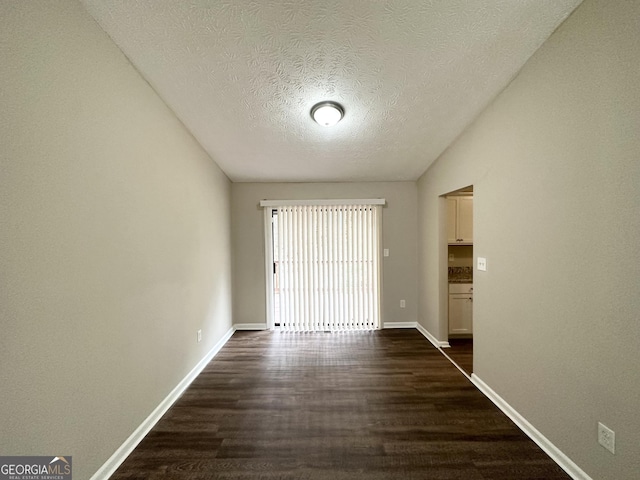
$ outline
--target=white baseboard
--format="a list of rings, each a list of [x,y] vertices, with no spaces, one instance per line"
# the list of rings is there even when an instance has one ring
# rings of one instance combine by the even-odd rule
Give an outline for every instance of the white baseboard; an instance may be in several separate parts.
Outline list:
[[[385,322],[383,325],[383,329],[391,329],[412,328],[416,328],[417,324],[417,322]]]
[[[205,356],[183,379],[135,430],[91,478],[91,480],[107,480],[118,468],[173,404],[182,394],[192,382],[231,337],[236,329],[232,327],[225,334]]]
[[[431,342],[433,346],[439,349],[444,348],[449,348],[450,346],[447,341],[438,341],[436,337],[429,332],[420,324],[416,322],[416,329]]]
[[[472,383],[484,394],[506,415],[532,440],[546,453],[574,480],[592,480],[590,476],[586,473],[531,424],[492,389],[476,375],[472,373],[471,378]]]
[[[235,330],[267,330],[267,324],[265,323],[245,323],[243,324],[235,324],[234,326]]]

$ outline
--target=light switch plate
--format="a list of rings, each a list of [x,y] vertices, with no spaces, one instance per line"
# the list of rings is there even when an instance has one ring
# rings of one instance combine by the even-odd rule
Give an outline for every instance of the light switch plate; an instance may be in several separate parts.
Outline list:
[[[383,256],[385,257],[389,257],[389,249],[385,248],[383,251]]]
[[[477,257],[477,269],[480,271],[486,271],[487,269],[487,261],[485,257]]]

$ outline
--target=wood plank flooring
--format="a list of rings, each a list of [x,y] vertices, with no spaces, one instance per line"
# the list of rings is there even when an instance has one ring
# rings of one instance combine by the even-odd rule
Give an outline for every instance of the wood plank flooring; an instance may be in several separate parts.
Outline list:
[[[240,479],[328,479],[332,480],[377,479],[485,480],[490,479],[549,480],[570,478],[483,395],[437,350],[416,330],[384,330],[372,332],[299,334],[271,332],[237,332],[115,473],[111,479],[179,480]]]
[[[473,372],[473,339],[449,339],[450,348],[444,350],[447,356],[448,356],[463,370],[470,376]]]

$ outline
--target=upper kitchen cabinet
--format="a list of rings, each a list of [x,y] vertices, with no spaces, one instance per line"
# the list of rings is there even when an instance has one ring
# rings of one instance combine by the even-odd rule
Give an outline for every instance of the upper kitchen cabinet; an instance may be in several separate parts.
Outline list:
[[[450,196],[446,197],[447,215],[447,236],[449,244],[465,245],[473,244],[473,197],[469,195],[464,196]]]

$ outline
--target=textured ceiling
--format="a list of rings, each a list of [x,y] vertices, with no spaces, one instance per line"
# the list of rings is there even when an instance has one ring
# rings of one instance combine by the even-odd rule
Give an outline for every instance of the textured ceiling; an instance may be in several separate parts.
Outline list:
[[[534,52],[582,0],[385,0],[81,0],[87,9],[219,165],[233,181],[360,181],[417,179],[512,78]],[[309,115],[310,107],[321,100],[336,100],[345,107],[345,118],[331,129],[314,124]]]

